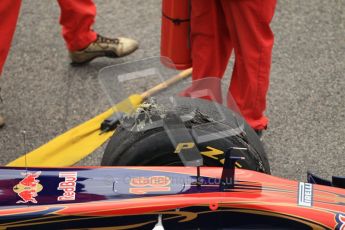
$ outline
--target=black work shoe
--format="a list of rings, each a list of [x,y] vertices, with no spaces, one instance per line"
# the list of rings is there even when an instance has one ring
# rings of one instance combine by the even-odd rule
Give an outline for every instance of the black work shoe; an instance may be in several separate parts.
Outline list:
[[[79,51],[69,52],[69,55],[72,61],[71,65],[72,64],[78,65],[87,63],[98,57],[108,57],[112,58],[121,57],[125,56],[135,51],[139,47],[138,42],[132,39],[128,38],[121,37],[115,38],[107,38],[97,34],[97,40],[91,43],[89,46],[84,49]]]

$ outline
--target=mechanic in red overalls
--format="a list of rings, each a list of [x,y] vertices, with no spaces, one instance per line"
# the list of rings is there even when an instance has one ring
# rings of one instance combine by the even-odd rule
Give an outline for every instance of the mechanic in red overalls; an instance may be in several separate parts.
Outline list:
[[[242,114],[251,127],[255,129],[260,136],[268,124],[268,120],[264,113],[266,106],[266,96],[268,91],[272,49],[273,47],[274,37],[270,27],[270,23],[274,14],[276,4],[276,0],[191,0],[191,38],[193,69],[193,80],[197,80],[205,77],[217,77],[222,78],[227,67],[232,50],[234,50],[235,56],[235,63],[232,75],[229,91],[237,104]]]
[[[91,29],[94,22],[96,14],[96,7],[92,0],[58,0],[61,10],[60,24],[62,25],[62,34],[67,46],[72,63],[73,64],[84,64],[98,57],[121,57],[130,54],[138,48],[138,44],[135,40],[121,37],[115,38],[106,38],[98,34]],[[0,0],[0,76],[2,71],[4,63],[8,54],[15,29],[21,3],[21,0]],[[4,120],[0,115],[0,127],[4,125]]]

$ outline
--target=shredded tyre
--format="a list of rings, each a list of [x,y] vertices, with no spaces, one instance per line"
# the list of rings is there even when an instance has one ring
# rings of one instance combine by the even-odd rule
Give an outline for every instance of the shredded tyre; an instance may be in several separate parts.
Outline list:
[[[248,149],[236,152],[239,156],[246,158],[238,162],[237,167],[261,172],[270,174],[270,168],[266,153],[261,142],[255,132],[243,121],[242,131],[234,134],[229,135],[230,131],[237,127],[237,123],[240,117],[226,108],[204,100],[183,98],[181,105],[173,109],[173,113],[186,117],[184,123],[202,154],[205,166],[222,166],[224,162],[224,152],[231,147],[240,147]],[[106,166],[178,166],[183,165],[178,155],[174,153],[175,149],[162,125],[157,122],[152,122],[152,120],[156,120],[160,121],[167,111],[171,112],[171,108],[165,108],[153,102],[150,102],[141,107],[130,117],[124,118],[109,142],[104,153],[101,165]],[[221,116],[227,116],[226,120],[222,119]]]

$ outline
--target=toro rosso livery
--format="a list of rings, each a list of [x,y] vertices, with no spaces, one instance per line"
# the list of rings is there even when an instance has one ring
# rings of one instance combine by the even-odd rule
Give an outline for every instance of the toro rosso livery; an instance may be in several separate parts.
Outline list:
[[[153,229],[160,217],[165,229],[211,229],[224,228],[231,229],[264,228],[278,229],[282,226],[293,229],[345,229],[345,190],[337,188],[308,183],[291,181],[248,170],[237,169],[233,186],[223,189],[219,188],[225,168],[215,167],[202,167],[198,176],[196,167],[106,167],[104,168],[67,168],[63,169],[47,168],[0,168],[0,229],[34,229],[38,228],[45,229],[96,228],[113,226],[113,229]]]

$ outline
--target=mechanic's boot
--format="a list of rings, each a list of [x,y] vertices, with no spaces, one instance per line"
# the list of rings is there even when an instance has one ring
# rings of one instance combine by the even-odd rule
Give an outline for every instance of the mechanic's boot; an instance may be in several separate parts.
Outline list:
[[[73,52],[69,52],[70,57],[72,61],[72,64],[84,64],[89,62],[98,57],[108,57],[112,58],[121,57],[125,56],[135,51],[138,47],[138,42],[132,39],[128,38],[121,37],[112,39],[113,38],[107,38],[97,34],[97,40],[91,43],[89,46],[82,50]]]
[[[3,117],[0,115],[0,128],[1,128],[5,125],[5,121]]]

